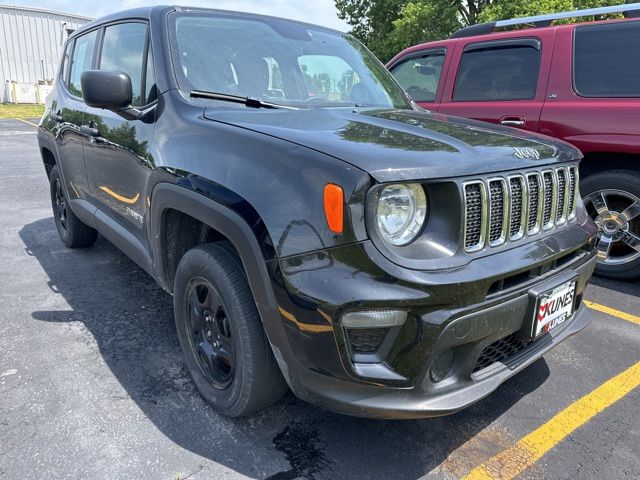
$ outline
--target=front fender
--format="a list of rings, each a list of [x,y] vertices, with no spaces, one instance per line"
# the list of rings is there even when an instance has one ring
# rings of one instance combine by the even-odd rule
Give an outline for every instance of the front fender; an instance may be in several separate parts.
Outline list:
[[[367,173],[334,157],[285,140],[237,126],[204,118],[202,108],[187,103],[174,91],[162,96],[153,146],[155,164],[173,175],[173,181],[198,191],[199,184],[214,184],[242,199],[255,210],[262,221],[273,243],[274,256],[279,258],[361,241],[367,237],[364,221],[364,199],[372,180]],[[325,218],[323,192],[326,183],[334,183],[343,187],[345,199],[344,232],[339,236],[329,229]]]
[[[278,310],[267,267],[258,242],[251,228],[240,215],[229,208],[201,194],[177,185],[163,182],[156,185],[153,191],[150,213],[151,247],[154,253],[154,262],[153,266],[155,277],[164,282],[163,256],[158,254],[161,250],[162,219],[165,212],[169,209],[178,210],[193,217],[216,230],[223,235],[233,244],[241,259],[249,285],[268,338],[285,378],[289,379],[290,375],[291,362],[294,357],[290,349]]]

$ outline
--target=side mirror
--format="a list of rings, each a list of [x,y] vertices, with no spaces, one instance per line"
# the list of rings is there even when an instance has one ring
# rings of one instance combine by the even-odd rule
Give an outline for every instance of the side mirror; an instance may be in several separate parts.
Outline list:
[[[99,108],[110,110],[120,115],[129,120],[133,120],[139,118],[141,112],[131,106],[132,100],[132,85],[130,77],[126,73],[114,71],[93,70],[89,70],[82,73],[81,78],[82,95],[85,103],[90,107]]]
[[[436,69],[432,67],[428,66],[416,66],[415,68],[418,73],[425,75],[435,75],[436,73]]]

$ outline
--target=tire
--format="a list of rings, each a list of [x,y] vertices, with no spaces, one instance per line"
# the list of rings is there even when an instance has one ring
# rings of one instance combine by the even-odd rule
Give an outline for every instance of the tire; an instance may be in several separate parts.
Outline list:
[[[174,285],[174,311],[176,326],[185,364],[200,394],[215,410],[229,417],[245,416],[264,408],[277,401],[286,392],[287,387],[273,355],[240,261],[230,245],[209,243],[193,248],[184,255],[178,265]]]
[[[640,173],[626,170],[612,170],[593,174],[585,178],[581,183],[580,189],[588,211],[598,226],[598,257],[595,273],[602,277],[618,280],[630,280],[640,278]]]
[[[55,222],[60,238],[65,245],[70,248],[81,248],[88,247],[94,244],[97,238],[98,232],[93,228],[83,223],[73,212],[69,205],[64,188],[63,181],[60,175],[57,165],[54,165],[50,173],[50,193],[53,212]]]

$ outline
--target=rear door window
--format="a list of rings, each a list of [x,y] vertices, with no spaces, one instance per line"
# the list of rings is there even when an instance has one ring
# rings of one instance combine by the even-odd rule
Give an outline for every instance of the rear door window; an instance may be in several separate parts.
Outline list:
[[[540,50],[539,43],[533,39],[521,43],[512,41],[504,42],[496,42],[468,45],[462,55],[455,83],[453,95],[453,101],[492,101],[529,100],[535,98],[540,66]]]
[[[81,81],[81,75],[85,70],[90,70],[92,66],[93,56],[97,35],[97,31],[95,30],[79,37],[75,41],[70,68],[69,82],[68,87],[70,92],[74,95],[80,97],[82,96]]]
[[[445,58],[445,51],[440,51],[409,58],[398,63],[391,68],[391,72],[399,83],[411,97],[415,102],[431,102],[435,101],[436,93],[440,79]]]
[[[580,95],[588,97],[640,97],[640,22],[622,22],[617,23],[576,27],[574,35],[574,89]]]

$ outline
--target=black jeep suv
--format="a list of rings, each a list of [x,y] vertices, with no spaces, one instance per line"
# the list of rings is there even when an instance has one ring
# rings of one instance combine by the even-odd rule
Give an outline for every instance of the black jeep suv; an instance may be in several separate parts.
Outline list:
[[[595,226],[586,213],[578,191],[578,151],[567,144],[522,131],[428,113],[412,103],[379,61],[351,36],[303,23],[242,13],[171,7],[154,7],[123,12],[87,24],[69,37],[56,86],[40,124],[39,143],[50,185],[55,221],[62,240],[69,248],[90,246],[99,231],[144,269],[174,297],[175,322],[186,365],[201,395],[217,410],[229,416],[245,415],[273,403],[289,387],[304,400],[347,414],[394,418],[425,417],[451,413],[477,401],[590,321],[581,297],[594,267]]]

